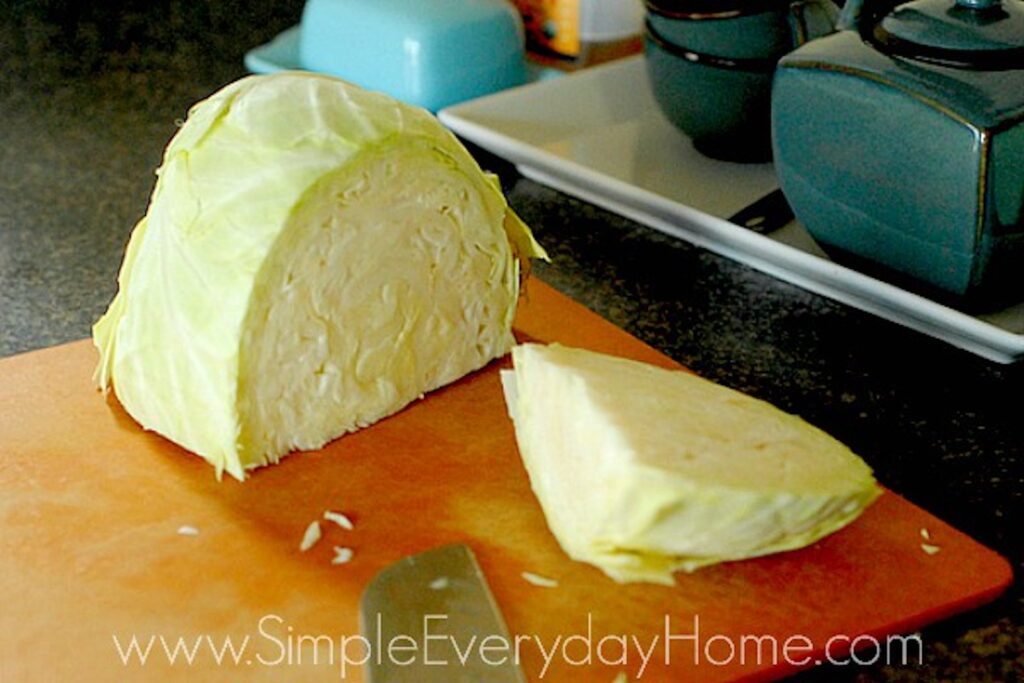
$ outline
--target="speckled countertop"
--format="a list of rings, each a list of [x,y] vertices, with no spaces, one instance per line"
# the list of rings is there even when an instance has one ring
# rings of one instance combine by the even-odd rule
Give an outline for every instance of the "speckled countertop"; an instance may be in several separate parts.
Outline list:
[[[1024,422],[1021,411],[1024,366],[1000,366],[807,292],[518,177],[509,165],[476,150],[482,163],[502,173],[512,203],[552,254],[553,263],[536,268],[542,278],[702,375],[762,398],[803,416],[846,442],[873,465],[881,482],[1008,557],[1019,575],[1024,565]],[[0,2],[0,357],[84,337],[113,294],[116,273],[128,233],[145,208],[163,147],[190,104],[243,73],[242,54],[298,20],[302,2],[190,3],[183,0],[121,2],[117,10],[85,5],[69,9],[64,2]],[[1024,681],[1024,595],[1019,582],[995,604],[926,629],[924,665],[816,670],[796,678],[809,681]]]

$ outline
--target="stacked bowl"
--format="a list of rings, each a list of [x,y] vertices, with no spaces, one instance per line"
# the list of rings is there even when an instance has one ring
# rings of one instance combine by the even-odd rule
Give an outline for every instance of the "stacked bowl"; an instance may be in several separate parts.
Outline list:
[[[830,0],[648,0],[645,39],[648,72],[657,103],[668,119],[690,137],[697,149],[709,157],[732,161],[768,161],[771,157],[770,104],[772,79],[778,60],[797,46],[833,31],[838,10]]]

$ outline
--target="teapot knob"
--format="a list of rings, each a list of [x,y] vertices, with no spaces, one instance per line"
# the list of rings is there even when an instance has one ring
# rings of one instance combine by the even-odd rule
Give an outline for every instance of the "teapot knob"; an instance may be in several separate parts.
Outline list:
[[[956,0],[956,5],[967,9],[978,10],[986,10],[997,7],[1001,4],[1001,0]]]

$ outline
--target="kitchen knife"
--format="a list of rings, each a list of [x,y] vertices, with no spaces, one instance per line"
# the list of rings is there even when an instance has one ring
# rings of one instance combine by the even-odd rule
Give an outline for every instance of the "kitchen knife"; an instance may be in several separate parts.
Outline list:
[[[516,661],[514,645],[500,611],[471,549],[464,544],[445,546],[404,558],[381,571],[370,583],[363,594],[360,607],[360,629],[370,645],[370,655],[366,663],[366,678],[369,683],[525,683],[525,678]]]

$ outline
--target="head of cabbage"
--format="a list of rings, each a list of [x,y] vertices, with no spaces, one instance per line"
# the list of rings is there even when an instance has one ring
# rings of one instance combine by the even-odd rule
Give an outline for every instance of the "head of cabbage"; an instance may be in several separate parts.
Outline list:
[[[332,439],[394,413],[412,401],[508,352],[513,343],[511,328],[525,261],[545,254],[507,204],[495,177],[484,173],[458,141],[427,112],[331,78],[304,72],[243,78],[196,105],[166,149],[148,209],[132,233],[119,276],[119,292],[92,331],[100,356],[96,380],[105,391],[111,385],[124,408],[141,424],[207,459],[221,473],[244,479],[247,470],[276,461],[295,449],[317,449]]]

